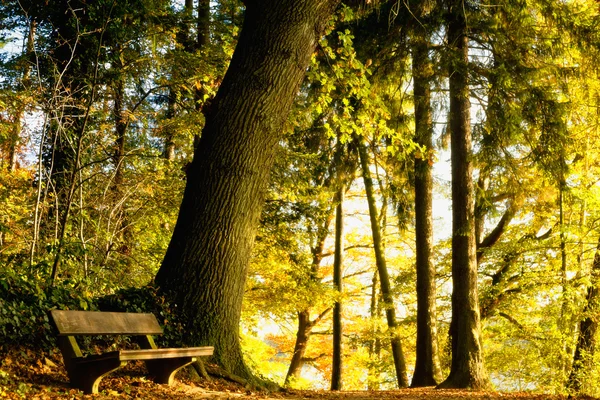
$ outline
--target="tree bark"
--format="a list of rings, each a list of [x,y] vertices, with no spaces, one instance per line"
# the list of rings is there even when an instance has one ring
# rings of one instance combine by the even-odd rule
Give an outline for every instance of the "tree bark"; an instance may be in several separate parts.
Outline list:
[[[177,103],[181,95],[181,91],[178,85],[176,76],[178,73],[175,68],[172,68],[171,75],[172,82],[169,88],[166,116],[168,121],[165,127],[165,141],[164,145],[163,156],[166,160],[171,161],[175,160],[175,156],[176,146],[175,142],[176,130],[173,126],[172,120],[178,115],[178,108]],[[194,43],[190,38],[190,32],[193,19],[193,0],[186,0],[184,10],[184,20],[181,25],[181,29],[176,36],[178,44],[182,46],[186,52],[190,53],[194,51],[194,47],[201,49],[202,47],[198,42]],[[200,5],[203,0],[199,0],[199,8],[198,12],[200,13]]]
[[[335,227],[335,249],[333,269],[333,283],[340,296],[343,289],[342,275],[343,255],[343,203],[345,188],[343,183],[336,194],[337,199]],[[333,314],[333,348],[332,367],[331,390],[342,390],[342,302],[340,297],[334,305]]]
[[[583,382],[582,375],[585,368],[590,366],[595,353],[596,343],[596,333],[598,329],[598,320],[600,293],[599,294],[600,282],[600,238],[599,238],[591,272],[591,277],[590,284],[587,289],[586,303],[583,312],[583,317],[579,323],[579,332],[577,342],[573,359],[572,368],[567,381],[567,388],[570,392],[577,393],[581,392]]]
[[[297,379],[300,375],[302,367],[304,364],[304,357],[308,343],[314,326],[328,313],[330,309],[326,310],[313,320],[310,319],[311,311],[310,307],[298,312],[298,327],[294,349],[286,377],[285,382],[285,386],[289,385],[293,379]],[[311,280],[318,280],[318,272],[323,256],[324,247],[328,234],[328,227],[333,217],[333,213],[329,213],[323,222],[323,226],[320,226],[317,231],[317,237],[315,245],[311,250],[313,256],[311,268]]]
[[[411,384],[412,387],[433,386],[442,380],[438,354],[435,299],[436,301],[435,269],[432,263],[433,235],[432,194],[433,183],[432,174],[433,152],[430,79],[433,75],[433,68],[428,55],[429,48],[427,34],[417,27],[418,32],[415,36],[415,43],[413,47],[413,61],[412,66],[414,85],[415,123],[415,141],[427,150],[415,159],[415,214],[417,290],[417,332],[415,368]]]
[[[285,386],[289,385],[293,379],[297,379],[300,375],[301,370],[303,363],[303,359],[311,332],[314,325],[310,319],[310,310],[303,310],[298,313],[298,329],[296,335],[296,340],[294,350],[285,381]]]
[[[112,188],[113,192],[117,198],[120,197],[123,183],[123,166],[125,155],[125,146],[127,125],[127,121],[124,104],[125,88],[125,76],[122,74],[116,78],[114,90],[113,105],[113,115],[115,126],[115,135],[114,150],[112,155],[112,159],[114,167],[114,175]],[[117,69],[122,70],[123,66],[121,64]]]
[[[377,207],[373,188],[373,184],[369,168],[369,159],[366,145],[361,142],[358,146],[364,184],[367,196],[371,226],[377,269],[379,274],[382,295],[391,343],[391,347],[398,384],[400,388],[408,387],[408,382],[405,359],[403,353],[401,339],[397,331],[397,322],[390,281],[386,263],[380,230]]]
[[[449,87],[450,93],[449,127],[451,135],[452,194],[452,280],[453,284],[451,333],[452,353],[451,371],[447,379],[437,387],[443,388],[464,388],[481,389],[490,386],[484,369],[477,284],[477,268],[474,211],[471,152],[470,106],[468,80],[468,39],[466,33],[466,24],[462,0],[456,0],[450,3],[448,27],[448,39],[451,52]]]
[[[113,207],[120,210],[114,215],[117,219],[116,223],[119,233],[116,237],[119,237],[118,252],[126,256],[130,256],[133,242],[134,242],[134,234],[130,225],[129,216],[125,206],[122,202],[124,195],[124,177],[126,146],[126,135],[128,127],[128,123],[125,104],[125,90],[126,78],[122,71],[124,67],[120,60],[115,62],[119,72],[114,83],[113,115],[115,126],[115,135],[114,150],[112,156],[112,160],[114,168],[114,173],[112,185]],[[125,265],[129,265],[129,259],[126,257]],[[127,268],[124,264],[124,274],[128,272]]]
[[[319,38],[338,0],[298,2],[294,0],[247,0],[246,15],[238,43],[228,70],[210,109],[206,111],[206,124],[191,165],[177,223],[165,257],[155,279],[160,288],[169,294],[187,322],[184,340],[189,345],[213,345],[215,349],[213,360],[225,370],[243,377],[252,377],[243,361],[239,338],[239,323],[247,268],[277,144],[282,136],[282,127]]]
[[[198,0],[197,28],[197,46],[198,50],[202,50],[208,46],[210,38],[210,0]]]
[[[369,354],[368,377],[368,390],[379,390],[380,386],[379,371],[378,364],[380,359],[381,351],[381,346],[380,331],[377,325],[373,324],[373,329],[371,332],[372,338],[369,342]],[[378,279],[378,272],[375,270],[372,280],[370,306],[370,317],[372,321],[379,320],[380,317],[379,297],[377,289],[379,280]]]

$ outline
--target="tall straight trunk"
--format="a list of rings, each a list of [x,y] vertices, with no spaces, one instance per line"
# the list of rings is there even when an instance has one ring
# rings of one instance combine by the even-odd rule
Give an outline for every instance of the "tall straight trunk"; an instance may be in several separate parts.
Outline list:
[[[309,0],[299,3],[294,0],[247,0],[246,17],[228,70],[210,109],[206,110],[206,123],[192,163],[188,170],[188,178],[174,233],[155,281],[174,301],[187,322],[184,340],[189,345],[213,345],[215,349],[213,360],[225,370],[243,377],[252,377],[243,361],[239,338],[239,323],[247,269],[276,148],[283,135],[282,128],[314,50],[326,24],[339,0]]]
[[[208,46],[210,37],[210,0],[198,0],[197,28],[197,45],[199,50],[203,50]]]
[[[166,130],[164,148],[163,153],[163,157],[167,160],[171,161],[175,160],[175,152],[176,148],[175,143],[175,136],[176,132],[174,127],[172,126],[172,122],[168,122],[164,129]],[[171,120],[176,117],[177,111],[177,99],[179,95],[179,90],[175,87],[174,83],[169,89],[166,116],[167,120]]]
[[[193,0],[186,0],[184,8],[184,18],[183,25],[177,37],[178,44],[182,46],[186,52],[192,53],[195,47],[200,45],[191,43],[190,37],[191,26],[193,19]],[[163,156],[166,160],[173,161],[175,158],[176,145],[175,140],[176,130],[173,126],[173,122],[168,122],[165,128],[165,139],[163,152]],[[166,116],[167,120],[171,120],[177,116],[178,110],[177,103],[181,94],[180,88],[176,82],[172,82],[168,94]],[[177,74],[175,70],[172,70],[172,78]]]
[[[124,169],[126,146],[126,136],[128,125],[125,106],[125,75],[119,74],[115,82],[113,105],[113,115],[115,126],[115,139],[112,160],[114,168],[114,174],[112,186],[113,203],[115,207],[119,207],[120,211],[116,215],[118,219],[116,226],[118,227],[120,240],[118,251],[122,254],[127,256],[131,254],[131,246],[134,240],[133,233],[129,221],[129,217],[123,205],[119,205],[122,201],[124,194],[123,186],[124,184]]]
[[[562,288],[561,307],[559,323],[559,328],[562,339],[562,350],[560,354],[560,363],[563,376],[568,380],[567,375],[571,366],[572,353],[571,340],[573,336],[573,330],[577,326],[573,322],[571,311],[570,290],[570,285],[568,277],[568,261],[566,243],[567,238],[565,232],[566,228],[565,219],[565,197],[566,183],[564,178],[564,174],[561,170],[561,175],[559,179],[559,222],[560,230],[559,235],[560,241],[561,263],[561,284]]]
[[[197,33],[196,50],[200,52],[205,52],[210,44],[210,0],[198,0],[197,27]],[[194,93],[195,109],[199,112],[206,101],[205,98],[207,91],[203,86],[197,87]],[[194,137],[195,142],[196,144],[200,137]]]
[[[379,390],[380,386],[379,371],[377,365],[379,361],[381,352],[381,343],[379,327],[376,325],[371,333],[375,339],[369,340],[369,356],[370,360],[368,370],[368,390]],[[371,291],[370,312],[370,316],[373,321],[377,321],[380,317],[379,298],[377,289],[379,280],[378,279],[378,271],[373,274]]]
[[[452,280],[453,284],[451,333],[452,353],[451,371],[447,379],[438,386],[442,388],[469,388],[478,389],[488,387],[489,383],[484,369],[477,284],[477,269],[471,151],[470,107],[468,79],[468,39],[466,33],[465,11],[462,0],[453,0],[450,5],[448,27],[448,40],[451,53],[449,86],[450,94],[449,127],[451,135],[452,191]]]
[[[432,171],[433,153],[431,99],[430,81],[433,74],[433,67],[428,54],[429,49],[427,34],[417,27],[419,33],[415,35],[415,43],[412,48],[413,56],[412,68],[414,83],[415,125],[415,142],[426,148],[425,152],[415,158],[415,213],[417,292],[417,325],[416,362],[411,387],[435,386],[442,379],[438,355],[435,300],[436,300],[435,271],[432,261],[433,236],[432,191],[433,186]]]
[[[124,107],[125,85],[125,77],[122,75],[116,79],[115,83],[113,103],[113,115],[115,126],[115,135],[114,150],[112,155],[112,159],[114,168],[114,174],[112,190],[118,196],[122,190],[123,180],[123,164],[125,156],[125,147],[127,124]]]
[[[345,187],[342,184],[336,195],[337,199],[335,226],[335,247],[333,269],[333,281],[334,287],[341,297],[343,286],[342,274],[343,258],[343,204]],[[333,315],[333,348],[332,367],[331,390],[342,390],[342,302],[340,297],[334,304]]]
[[[18,164],[19,150],[21,142],[21,135],[23,127],[23,121],[25,113],[25,104],[20,104],[17,109],[15,115],[11,135],[9,140],[8,159],[8,163],[7,168],[9,173],[16,170]],[[31,82],[30,73],[31,75],[31,67],[30,58],[33,54],[34,50],[34,44],[35,34],[37,27],[37,21],[32,18],[29,23],[29,27],[25,55],[25,60],[23,64],[22,79],[22,86],[25,90],[29,89]]]
[[[596,344],[596,334],[598,330],[598,323],[600,311],[600,295],[599,291],[600,287],[600,237],[599,239],[592,267],[590,283],[587,289],[586,303],[583,312],[583,317],[579,322],[579,332],[572,364],[572,368],[568,378],[566,386],[569,391],[575,394],[581,392],[583,383],[583,376],[585,369],[590,367],[595,354]]]
[[[366,145],[361,141],[358,146],[364,184],[367,197],[376,263],[380,281],[382,298],[384,303],[385,310],[391,344],[391,348],[399,388],[408,387],[408,382],[406,365],[402,347],[401,339],[397,330],[397,323],[395,309],[383,246],[377,208],[372,179],[369,168],[369,158]]]
[[[599,236],[590,275],[590,282],[587,288],[586,302],[583,311],[582,319],[577,322],[576,330],[578,335],[570,373],[566,383],[566,387],[570,394],[577,394],[582,391],[583,381],[583,376],[586,368],[590,368],[595,353],[596,341],[596,334],[598,326],[599,305],[600,271],[600,238]],[[581,274],[583,270],[583,259],[585,251],[584,235],[580,235],[579,252],[577,259],[578,263],[578,274],[577,278],[581,278]],[[583,199],[580,215],[579,228],[582,233],[586,225],[586,216],[588,212],[587,205],[587,199]],[[587,155],[589,147],[589,136],[586,140],[584,152],[584,174],[587,176],[589,172],[589,159]],[[596,111],[597,123],[600,116],[600,110]]]

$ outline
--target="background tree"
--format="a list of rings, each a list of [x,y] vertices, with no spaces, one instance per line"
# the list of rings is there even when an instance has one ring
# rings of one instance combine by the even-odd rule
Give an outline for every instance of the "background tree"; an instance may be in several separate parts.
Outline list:
[[[441,373],[437,345],[436,296],[435,268],[432,263],[433,239],[433,227],[432,204],[433,182],[432,168],[434,160],[432,111],[431,106],[431,82],[434,71],[429,55],[431,41],[425,25],[429,11],[426,3],[419,3],[410,10],[414,14],[412,46],[412,66],[414,102],[415,142],[423,148],[415,156],[414,176],[415,196],[415,228],[417,283],[417,334],[415,370],[411,382],[412,387],[436,385],[441,379]]]
[[[450,101],[449,120],[449,128],[451,136],[452,176],[452,280],[453,284],[452,301],[452,320],[450,329],[452,345],[452,362],[450,374],[438,387],[484,388],[489,385],[483,363],[483,357],[477,284],[477,270],[472,177],[470,111],[468,72],[468,40],[465,11],[462,0],[448,4],[448,42],[451,52],[449,76]]]

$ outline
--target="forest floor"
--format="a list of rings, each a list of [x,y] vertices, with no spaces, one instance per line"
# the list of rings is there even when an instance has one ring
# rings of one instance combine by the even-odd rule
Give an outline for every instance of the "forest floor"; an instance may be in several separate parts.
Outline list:
[[[453,390],[437,390],[433,388],[411,389],[384,391],[300,391],[292,390],[277,392],[263,392],[246,389],[237,384],[220,379],[197,382],[179,376],[174,385],[170,386],[156,384],[144,377],[144,367],[140,364],[131,363],[103,379],[100,387],[101,393],[97,395],[84,395],[79,391],[69,387],[68,380],[59,355],[39,355],[27,350],[4,354],[0,362],[0,399],[20,400],[73,399],[107,400],[122,399],[161,399],[168,400],[199,399],[237,399],[292,400],[301,399],[324,400],[364,400],[387,399],[412,400],[456,400],[460,399],[487,400],[538,400],[547,399],[552,400],[567,399],[563,396],[529,393],[508,393]],[[590,397],[578,397],[578,399],[593,399]]]

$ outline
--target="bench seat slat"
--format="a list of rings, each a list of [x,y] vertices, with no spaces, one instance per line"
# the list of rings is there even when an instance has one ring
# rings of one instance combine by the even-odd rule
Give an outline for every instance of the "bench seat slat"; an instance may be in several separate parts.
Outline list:
[[[147,349],[135,350],[120,350],[120,360],[124,361],[133,360],[146,360],[161,359],[186,357],[209,356],[213,354],[213,347],[208,347],[172,348]]]
[[[153,335],[162,334],[163,331],[153,314],[145,313],[96,312],[88,311],[56,310],[51,310],[51,314],[58,330],[60,336],[77,335],[87,336],[104,335]]]
[[[204,347],[178,348],[143,349],[113,351],[95,355],[90,355],[74,359],[75,363],[80,365],[83,364],[96,362],[100,360],[113,359],[119,359],[120,361],[143,360],[150,360],[188,357],[209,356],[213,354],[213,347],[209,346]]]

